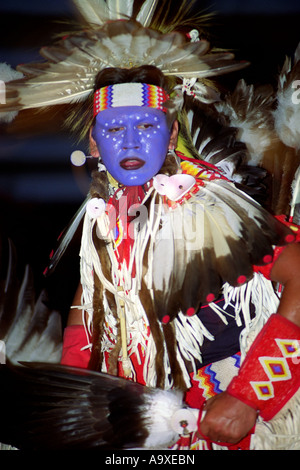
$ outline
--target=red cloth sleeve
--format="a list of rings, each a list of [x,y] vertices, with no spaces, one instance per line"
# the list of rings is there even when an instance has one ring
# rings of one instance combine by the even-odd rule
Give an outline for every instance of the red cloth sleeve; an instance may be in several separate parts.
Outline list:
[[[72,325],[66,327],[64,331],[63,344],[61,363],[63,365],[81,368],[87,368],[90,358],[91,353],[89,348],[87,348],[88,340],[85,329],[83,325]]]

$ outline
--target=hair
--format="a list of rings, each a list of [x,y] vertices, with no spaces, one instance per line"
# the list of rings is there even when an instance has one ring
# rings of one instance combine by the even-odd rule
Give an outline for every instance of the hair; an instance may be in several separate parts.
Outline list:
[[[100,71],[96,76],[94,83],[94,91],[90,95],[87,100],[81,103],[74,104],[70,114],[66,121],[66,125],[77,135],[79,141],[84,140],[88,137],[90,129],[94,122],[93,110],[94,92],[103,87],[116,84],[129,83],[144,83],[161,87],[170,95],[172,91],[174,84],[173,80],[166,77],[157,67],[150,65],[145,65],[138,67],[134,67],[129,69],[125,68],[106,68]],[[171,125],[175,117],[171,107],[167,107],[167,120],[169,125]]]
[[[169,94],[171,90],[169,80],[165,76],[157,67],[149,65],[145,65],[139,67],[127,69],[121,68],[107,68],[99,72],[95,78],[95,82],[94,91],[100,88],[110,85],[126,83],[144,83],[158,86],[164,89]]]

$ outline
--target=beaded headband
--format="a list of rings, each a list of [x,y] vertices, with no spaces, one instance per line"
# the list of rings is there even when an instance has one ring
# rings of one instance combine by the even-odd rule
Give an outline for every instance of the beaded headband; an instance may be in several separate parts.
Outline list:
[[[167,111],[164,105],[169,97],[165,90],[157,86],[141,83],[127,83],[123,84],[117,84],[104,87],[97,90],[94,95],[94,117],[100,112],[107,109],[124,106],[143,106],[162,110],[163,112]]]

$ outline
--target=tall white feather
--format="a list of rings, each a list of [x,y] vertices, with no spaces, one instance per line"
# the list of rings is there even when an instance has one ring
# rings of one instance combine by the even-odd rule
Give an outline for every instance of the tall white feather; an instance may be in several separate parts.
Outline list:
[[[148,27],[151,21],[156,8],[158,3],[158,0],[146,0],[141,7],[141,8],[136,18],[137,21],[145,27]]]
[[[86,210],[86,206],[90,198],[88,195],[79,208],[66,228],[62,236],[58,247],[55,251],[51,259],[51,261],[48,267],[48,274],[55,269],[57,265],[67,249],[77,230],[84,216]]]
[[[92,25],[99,26],[103,25],[106,21],[120,19],[131,16],[133,4],[133,0],[125,0],[121,2],[118,0],[72,0],[78,10],[84,18],[86,22]]]
[[[129,18],[132,16],[133,10],[134,0],[79,0],[72,0],[75,6],[87,22],[96,26],[101,26],[107,21]],[[145,0],[142,4],[136,18],[139,23],[144,26],[149,26],[158,3],[158,0]]]

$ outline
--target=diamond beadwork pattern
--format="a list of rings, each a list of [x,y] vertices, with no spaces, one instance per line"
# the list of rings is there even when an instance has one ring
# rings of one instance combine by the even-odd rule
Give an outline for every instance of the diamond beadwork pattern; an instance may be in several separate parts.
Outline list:
[[[300,347],[299,340],[295,340],[277,339],[275,340],[282,353],[284,357],[300,357]]]
[[[259,400],[269,400],[269,399],[274,397],[274,389],[272,383],[267,381],[262,381],[260,382],[250,382],[250,383],[256,394]]]
[[[286,380],[290,380],[291,376],[290,370],[285,358],[273,357],[261,357],[259,359],[268,377],[271,381]]]

